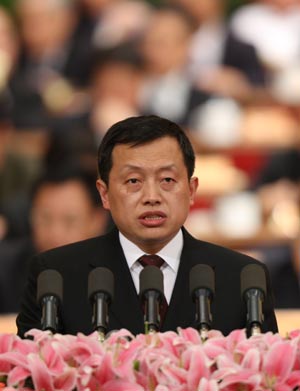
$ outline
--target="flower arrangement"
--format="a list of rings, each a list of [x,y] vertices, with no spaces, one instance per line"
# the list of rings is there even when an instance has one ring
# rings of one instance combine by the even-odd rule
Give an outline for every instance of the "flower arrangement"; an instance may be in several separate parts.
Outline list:
[[[219,331],[213,330],[209,331],[207,340],[203,341],[196,330],[189,328],[173,332],[133,335],[125,329],[111,334],[104,342],[100,342],[96,332],[87,336],[80,333],[76,336],[55,334],[34,329],[28,333],[32,339],[22,339],[12,334],[0,334],[0,374],[1,378],[0,389],[7,391],[23,390],[50,391],[58,390],[69,391],[202,391],[293,391],[300,390],[300,330],[292,332],[285,338],[271,332],[247,338],[245,330],[235,330],[225,337]]]

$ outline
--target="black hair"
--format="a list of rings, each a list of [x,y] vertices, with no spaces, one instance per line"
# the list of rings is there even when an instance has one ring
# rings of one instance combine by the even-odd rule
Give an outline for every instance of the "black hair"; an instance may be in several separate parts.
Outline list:
[[[119,144],[127,144],[133,146],[145,144],[163,137],[171,137],[176,139],[182,152],[189,179],[193,174],[195,166],[195,155],[190,141],[184,131],[175,123],[167,119],[152,115],[147,116],[140,116],[127,118],[112,125],[104,136],[98,150],[98,170],[100,178],[108,185],[109,179],[109,174],[112,167],[112,153],[115,146]]]
[[[102,69],[110,66],[110,64],[120,64],[129,66],[133,69],[140,71],[144,69],[144,60],[137,49],[135,47],[133,43],[129,42],[125,42],[117,46],[95,50],[92,55],[91,64],[91,83],[93,78],[97,73],[102,71]]]
[[[82,184],[91,202],[95,206],[101,205],[101,200],[97,191],[96,186],[96,173],[86,169],[72,162],[67,162],[66,164],[49,168],[36,180],[32,187],[31,192],[31,201],[33,202],[38,193],[44,186],[51,185],[58,185],[63,184],[70,181],[76,181]]]

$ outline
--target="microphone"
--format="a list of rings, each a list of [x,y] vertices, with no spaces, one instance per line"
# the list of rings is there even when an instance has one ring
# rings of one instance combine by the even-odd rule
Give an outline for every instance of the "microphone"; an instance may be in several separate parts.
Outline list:
[[[57,332],[58,320],[58,308],[62,301],[63,291],[63,280],[61,275],[57,270],[48,269],[40,273],[37,280],[37,301],[42,307],[42,316],[41,320],[42,330],[49,330],[53,333]]]
[[[90,272],[88,278],[88,296],[93,308],[92,324],[95,331],[98,331],[100,340],[103,341],[108,327],[108,308],[111,303],[113,299],[114,285],[114,278],[113,274],[110,269],[102,267],[97,267]]]
[[[144,306],[144,316],[145,334],[159,331],[160,319],[159,310],[159,306],[162,300],[164,294],[163,279],[163,273],[159,268],[155,266],[150,265],[143,268],[139,276],[140,280],[140,297]]]
[[[247,307],[247,327],[251,335],[260,334],[264,317],[262,309],[262,305],[266,294],[266,280],[265,271],[263,267],[259,265],[255,264],[249,264],[242,269],[241,274],[241,286],[242,298],[246,301]]]
[[[215,281],[214,270],[209,265],[203,264],[196,264],[190,271],[190,293],[192,298],[196,305],[196,324],[200,334],[202,340],[207,340],[207,332],[211,329],[212,321],[211,309],[210,308],[213,298],[215,290]]]

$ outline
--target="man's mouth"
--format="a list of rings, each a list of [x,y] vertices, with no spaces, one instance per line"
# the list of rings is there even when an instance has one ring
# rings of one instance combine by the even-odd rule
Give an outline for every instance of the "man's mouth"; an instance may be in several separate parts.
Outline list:
[[[162,212],[146,212],[141,215],[139,219],[143,225],[147,226],[148,227],[155,227],[161,225],[166,219],[166,215]]]
[[[162,216],[159,216],[156,215],[152,216],[147,216],[143,219],[148,220],[158,220],[162,219]]]

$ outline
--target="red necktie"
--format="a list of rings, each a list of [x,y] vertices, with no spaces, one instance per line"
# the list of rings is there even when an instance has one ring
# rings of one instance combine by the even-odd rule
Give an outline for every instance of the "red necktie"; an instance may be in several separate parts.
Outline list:
[[[143,267],[148,266],[155,266],[159,268],[163,265],[165,261],[160,257],[157,255],[143,255],[143,256],[138,259],[138,260]],[[160,306],[160,325],[162,325],[165,317],[168,306],[165,296],[163,296]]]

